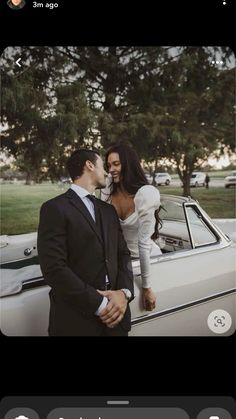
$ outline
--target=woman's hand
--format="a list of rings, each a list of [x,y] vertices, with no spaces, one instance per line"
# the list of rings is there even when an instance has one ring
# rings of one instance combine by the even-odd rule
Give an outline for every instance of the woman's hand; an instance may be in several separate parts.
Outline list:
[[[156,306],[156,296],[154,292],[153,292],[151,288],[142,288],[143,291],[142,295],[143,305],[146,311],[152,311]]]

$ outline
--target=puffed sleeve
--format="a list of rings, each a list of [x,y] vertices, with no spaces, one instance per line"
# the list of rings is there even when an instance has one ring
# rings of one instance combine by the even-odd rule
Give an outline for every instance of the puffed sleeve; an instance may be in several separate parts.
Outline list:
[[[156,209],[158,209],[160,205],[160,193],[154,186],[150,185],[146,185],[139,189],[134,198],[135,208],[138,214],[139,223],[138,234],[138,244],[140,263],[141,270],[142,284],[143,288],[147,288],[151,287],[149,275],[150,267],[150,254],[152,246],[152,241],[151,237],[154,232],[155,225],[156,221],[154,213]]]

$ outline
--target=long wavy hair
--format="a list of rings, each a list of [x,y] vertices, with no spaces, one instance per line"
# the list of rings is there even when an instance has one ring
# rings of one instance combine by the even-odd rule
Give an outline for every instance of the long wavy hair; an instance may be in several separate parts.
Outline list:
[[[143,186],[148,184],[145,174],[141,166],[139,158],[136,152],[133,148],[125,144],[121,143],[112,145],[108,150],[105,155],[105,163],[107,171],[108,169],[108,158],[111,153],[118,153],[121,166],[121,182],[124,189],[131,195],[135,195],[139,189]],[[163,226],[159,215],[160,208],[156,210],[154,214],[156,221],[155,228],[154,232],[151,237],[152,240],[156,240],[159,236],[159,225]],[[111,181],[111,191],[109,196],[107,200],[109,200],[113,194],[115,194],[118,189],[120,185]]]

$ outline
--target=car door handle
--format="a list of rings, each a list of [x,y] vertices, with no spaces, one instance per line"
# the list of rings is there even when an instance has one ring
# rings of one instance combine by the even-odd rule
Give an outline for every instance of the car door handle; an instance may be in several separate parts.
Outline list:
[[[166,238],[165,241],[167,244],[176,244],[176,241],[172,239]]]
[[[32,250],[35,248],[33,247],[31,248],[26,248],[24,251],[24,255],[26,256],[30,256],[32,252]]]

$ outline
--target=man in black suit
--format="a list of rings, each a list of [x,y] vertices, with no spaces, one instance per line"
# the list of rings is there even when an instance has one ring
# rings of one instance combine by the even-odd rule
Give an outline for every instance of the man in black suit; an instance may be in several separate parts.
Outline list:
[[[117,214],[113,206],[98,199],[93,195],[94,191],[105,186],[105,173],[102,160],[97,151],[82,149],[74,152],[69,159],[67,167],[73,182],[72,186],[67,192],[44,203],[41,208],[38,235],[38,250],[41,268],[46,282],[51,288],[50,295],[50,306],[49,335],[58,336],[127,336],[131,326],[129,303],[133,298],[133,278],[130,254],[124,239]]]

